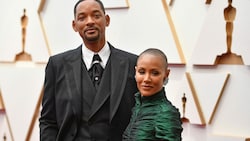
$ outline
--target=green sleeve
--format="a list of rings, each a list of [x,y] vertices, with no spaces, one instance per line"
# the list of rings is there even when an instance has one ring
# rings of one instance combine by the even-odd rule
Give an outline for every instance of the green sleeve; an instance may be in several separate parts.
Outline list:
[[[180,118],[180,114],[178,110],[172,107],[172,108],[165,110],[159,114],[155,120],[155,137],[160,140],[173,141],[181,141],[181,134],[183,129],[182,127],[182,123]]]

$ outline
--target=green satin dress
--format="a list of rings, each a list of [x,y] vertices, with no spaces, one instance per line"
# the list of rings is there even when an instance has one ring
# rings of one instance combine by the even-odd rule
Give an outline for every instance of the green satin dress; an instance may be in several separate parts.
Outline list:
[[[136,93],[135,96],[136,103],[133,109],[132,110],[132,116],[130,120],[130,122],[125,131],[123,134],[123,141],[181,141],[182,139],[181,134],[183,130],[181,121],[180,114],[177,108],[171,104],[171,102],[166,98],[164,87],[162,90],[154,95],[147,97],[141,97],[140,93]]]

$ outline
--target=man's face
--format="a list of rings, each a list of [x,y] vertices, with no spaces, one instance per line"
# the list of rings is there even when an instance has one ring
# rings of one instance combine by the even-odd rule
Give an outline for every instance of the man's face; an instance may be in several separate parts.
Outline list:
[[[79,33],[82,38],[85,42],[95,42],[105,37],[105,29],[109,24],[109,16],[104,14],[99,3],[93,0],[85,0],[78,5],[76,9],[76,14],[72,24],[75,31]]]

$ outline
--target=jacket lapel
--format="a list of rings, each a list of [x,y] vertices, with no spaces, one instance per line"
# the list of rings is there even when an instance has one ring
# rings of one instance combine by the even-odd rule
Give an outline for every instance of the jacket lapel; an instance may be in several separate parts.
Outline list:
[[[117,50],[111,46],[111,54],[109,60],[110,65],[107,64],[107,67],[110,66],[110,71],[111,77],[107,76],[104,76],[106,80],[101,82],[100,87],[97,92],[97,94],[91,110],[91,113],[89,118],[91,118],[105,102],[109,97],[110,95],[110,121],[111,121],[117,110],[123,94],[125,87],[128,73],[127,69],[128,70],[129,65],[127,59],[127,58],[121,56]],[[112,83],[108,85],[109,86],[111,87],[107,88],[107,85],[104,84],[106,82],[110,82]],[[107,74],[107,72],[104,72],[103,76]],[[105,67],[105,71],[108,71],[106,69]]]
[[[111,77],[111,88],[110,105],[110,123],[117,110],[124,92],[125,87],[128,74],[128,70],[129,64],[127,58],[123,57],[114,51],[116,50],[114,49],[113,53],[114,52],[111,56]]]
[[[81,106],[78,105],[81,105],[81,100],[78,99],[81,99],[81,78],[81,60],[82,62],[81,53],[81,47],[78,47],[76,50],[67,56],[65,58],[65,73],[66,71],[65,78],[67,83],[70,100],[71,98],[72,100],[73,112],[77,115],[77,118],[80,118],[81,112]]]

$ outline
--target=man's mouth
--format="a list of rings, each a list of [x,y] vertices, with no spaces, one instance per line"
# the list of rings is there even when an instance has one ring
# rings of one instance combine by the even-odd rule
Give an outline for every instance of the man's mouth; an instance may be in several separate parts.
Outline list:
[[[89,34],[96,32],[96,29],[92,28],[88,29],[85,31],[85,32]]]

